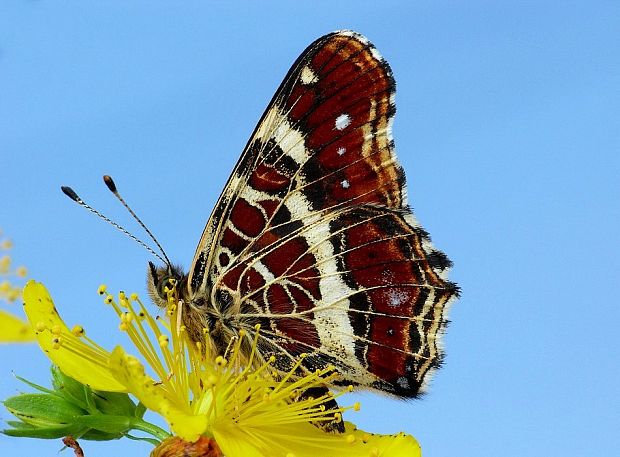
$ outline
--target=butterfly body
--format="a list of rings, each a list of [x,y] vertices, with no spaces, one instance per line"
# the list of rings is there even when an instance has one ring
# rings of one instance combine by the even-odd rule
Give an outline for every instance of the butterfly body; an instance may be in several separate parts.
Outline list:
[[[156,302],[161,296],[162,285],[170,276],[178,280],[184,322],[192,338],[199,341],[206,339],[221,354],[243,328],[249,341],[253,340],[259,323],[258,354],[263,360],[275,355],[275,369],[285,372],[305,353],[302,369],[310,371],[333,364],[341,375],[336,383],[358,385],[403,397],[414,397],[421,391],[429,373],[441,363],[442,354],[439,344],[449,304],[458,294],[458,287],[445,278],[450,262],[444,254],[434,249],[427,234],[416,221],[407,203],[404,172],[396,160],[391,134],[395,86],[390,68],[369,41],[355,32],[341,31],[326,35],[311,44],[293,65],[258,124],[227,183],[204,230],[188,275],[178,269],[149,267],[149,287]]]

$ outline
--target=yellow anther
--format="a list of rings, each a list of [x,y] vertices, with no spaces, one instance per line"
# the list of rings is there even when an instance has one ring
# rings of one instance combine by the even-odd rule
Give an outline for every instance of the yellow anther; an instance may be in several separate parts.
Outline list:
[[[108,294],[104,300],[106,304],[110,304],[113,303],[114,299],[112,295]]]
[[[260,330],[261,326],[261,324],[257,323],[254,327],[255,330],[258,331]]]
[[[361,406],[360,402],[355,402],[357,403],[354,403],[353,407],[354,411],[360,411],[361,407]]]
[[[144,311],[140,311],[138,314],[138,316],[139,320],[143,320],[146,316],[145,312]]]
[[[215,360],[216,365],[222,367],[226,365],[227,361],[224,357],[220,356],[217,356]]]
[[[347,387],[347,391],[349,392],[353,392],[353,385],[348,385]]]
[[[119,299],[122,300],[126,299],[126,295],[124,291],[119,291]]]
[[[107,286],[102,284],[102,285],[99,286],[98,291],[97,291],[99,295],[103,295],[105,294],[107,290]]]
[[[366,443],[371,439],[371,434],[367,433],[364,433],[363,437],[362,435],[362,440],[365,444]]]
[[[60,335],[62,332],[62,328],[60,325],[56,324],[51,329],[51,333],[55,335]]]
[[[273,355],[271,355],[268,360],[268,363],[272,364],[275,363],[276,359],[277,358]]]
[[[8,302],[12,302],[11,303],[17,300],[21,295],[21,290],[19,289],[13,289],[8,293],[6,298]]]
[[[168,345],[169,341],[169,339],[167,335],[166,335],[163,334],[158,337],[159,344],[162,348]]]
[[[208,387],[211,387],[216,385],[218,381],[218,380],[217,376],[213,375],[209,375],[211,376],[208,376],[207,381]]]
[[[4,239],[0,245],[0,248],[5,250],[12,249],[13,245],[12,241],[8,239],[5,240]]]
[[[59,349],[62,343],[61,338],[57,337],[52,339],[52,348],[55,349]]]
[[[125,312],[121,314],[121,321],[129,324],[133,319],[133,315],[128,312]]]
[[[76,325],[71,329],[72,334],[78,337],[84,336],[85,332],[84,328],[80,325]]]
[[[352,444],[357,440],[353,434],[350,434],[346,436],[346,439],[347,443]]]
[[[334,412],[334,420],[336,423],[340,423],[342,420],[342,414],[340,412],[336,412],[335,414]]]
[[[299,356],[300,359],[304,359],[309,355],[306,353],[301,353]]]
[[[16,269],[16,275],[19,277],[26,277],[27,273],[27,269],[23,266],[21,266]]]
[[[134,292],[130,296],[130,300],[133,301],[137,301],[138,299],[138,294]]]
[[[40,321],[36,323],[35,328],[37,332],[41,332],[45,330],[46,328],[46,326],[44,322]]]
[[[119,324],[119,329],[122,331],[127,331],[129,327],[126,323],[122,322],[123,323]]]

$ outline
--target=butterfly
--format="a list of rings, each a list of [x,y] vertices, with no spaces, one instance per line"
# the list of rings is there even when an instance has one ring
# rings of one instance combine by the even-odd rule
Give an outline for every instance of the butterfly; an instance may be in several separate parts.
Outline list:
[[[273,97],[243,151],[203,231],[189,273],[169,264],[160,268],[149,262],[148,284],[151,297],[162,306],[166,303],[165,288],[171,278],[176,280],[182,305],[182,320],[193,340],[209,344],[221,355],[243,329],[249,342],[258,337],[257,356],[263,361],[275,356],[274,369],[285,373],[305,354],[301,369],[307,372],[333,365],[339,372],[334,385],[355,385],[406,398],[418,396],[431,372],[440,365],[443,354],[439,343],[450,302],[458,296],[459,288],[445,277],[452,262],[432,246],[428,233],[417,223],[407,203],[404,173],[396,158],[390,129],[395,112],[395,83],[389,65],[367,39],[354,31],[335,31],[316,40],[296,60]]]

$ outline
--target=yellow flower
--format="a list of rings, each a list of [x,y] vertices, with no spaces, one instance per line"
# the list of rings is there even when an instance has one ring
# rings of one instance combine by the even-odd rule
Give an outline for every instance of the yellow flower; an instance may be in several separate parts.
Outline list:
[[[121,292],[117,301],[101,287],[99,292],[120,318],[119,328],[126,333],[146,364],[119,346],[109,353],[87,337],[82,327],[68,328],[60,318],[44,285],[30,281],[24,289],[25,310],[42,348],[50,358],[65,374],[94,389],[129,392],[139,399],[143,405],[164,417],[175,435],[189,444],[203,439],[214,440],[226,457],[279,456],[283,457],[350,456],[420,456],[420,448],[413,437],[403,434],[383,436],[356,430],[353,424],[345,423],[345,434],[327,433],[315,424],[340,421],[345,410],[359,410],[359,405],[329,409],[324,408],[325,401],[339,397],[347,391],[315,398],[299,395],[310,388],[324,385],[336,374],[333,366],[302,377],[293,376],[302,360],[282,379],[272,377],[274,357],[262,364],[254,360],[259,326],[253,339],[242,331],[224,358],[190,340],[178,316],[181,310],[171,290],[166,318],[154,318],[134,294],[130,297]],[[248,359],[242,358],[240,349],[242,344],[251,344],[252,350]]]
[[[26,276],[27,272],[24,266],[17,267],[15,270],[11,270],[11,257],[7,254],[2,255],[0,252],[0,301],[5,301],[9,303],[13,303],[20,299],[22,290],[20,287],[11,282],[12,277],[22,278]],[[19,318],[8,312],[0,309],[0,343],[30,342],[34,340],[34,334],[29,325]],[[7,239],[0,241],[0,251],[5,251],[12,248],[12,242]]]
[[[13,343],[18,342],[29,342],[34,340],[34,334],[29,325],[22,321],[22,320],[3,310],[0,310],[0,342],[9,342]]]

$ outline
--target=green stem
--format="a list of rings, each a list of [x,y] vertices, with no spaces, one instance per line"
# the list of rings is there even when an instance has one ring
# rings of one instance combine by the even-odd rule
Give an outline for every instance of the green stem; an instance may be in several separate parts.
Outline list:
[[[171,436],[171,434],[159,427],[154,424],[150,423],[136,417],[132,422],[132,429],[139,430],[148,433],[153,436],[162,441]]]

